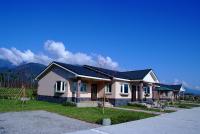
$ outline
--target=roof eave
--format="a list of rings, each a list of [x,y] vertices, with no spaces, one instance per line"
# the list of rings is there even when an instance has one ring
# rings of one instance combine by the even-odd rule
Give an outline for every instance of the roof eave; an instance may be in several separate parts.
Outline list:
[[[106,81],[110,81],[112,80],[108,79],[96,77],[83,75],[78,74],[62,66],[54,62],[52,62],[52,64],[51,62],[47,68],[46,66],[46,69],[41,72],[35,79],[36,80],[38,80],[39,77],[48,70],[51,66],[55,65],[71,73],[75,75],[75,77],[89,78],[91,79],[102,80]]]

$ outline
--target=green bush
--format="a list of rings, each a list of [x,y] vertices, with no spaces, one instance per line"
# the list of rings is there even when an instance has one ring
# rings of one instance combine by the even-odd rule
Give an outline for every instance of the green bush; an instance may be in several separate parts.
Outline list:
[[[130,106],[142,108],[147,108],[147,106],[141,104],[135,103],[128,103],[128,106]]]
[[[74,107],[77,105],[73,102],[69,101],[66,101],[62,103],[63,106],[67,106]]]

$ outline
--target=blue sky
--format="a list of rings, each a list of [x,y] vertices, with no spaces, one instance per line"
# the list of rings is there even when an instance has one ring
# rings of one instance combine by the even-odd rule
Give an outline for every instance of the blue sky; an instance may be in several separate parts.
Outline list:
[[[89,1],[65,0],[49,0],[51,1],[41,0],[17,0],[0,0],[0,48],[7,51],[11,50],[12,47],[16,47],[15,52],[19,50],[21,55],[31,54],[48,57],[52,55],[59,57],[57,49],[52,52],[56,48],[52,46],[61,43],[61,50],[64,45],[66,51],[72,55],[70,61],[77,60],[77,56],[86,57],[88,62],[92,56],[92,63],[100,54],[107,64],[116,65],[111,63],[117,63],[117,67],[124,70],[128,70],[149,68],[153,68],[162,82],[182,82],[190,87],[200,89],[200,39],[200,4],[198,1],[188,0],[189,1],[182,0],[178,1],[174,0],[140,0],[136,1],[116,0],[93,0]],[[0,53],[0,57],[9,60],[9,55]],[[49,47],[44,49],[45,43]],[[51,40],[49,45],[47,40]],[[28,49],[32,52],[27,52]],[[19,60],[23,61],[24,59]]]

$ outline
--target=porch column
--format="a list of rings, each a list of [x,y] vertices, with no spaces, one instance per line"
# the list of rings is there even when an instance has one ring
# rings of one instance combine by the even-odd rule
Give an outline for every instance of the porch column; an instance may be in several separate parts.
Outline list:
[[[138,99],[139,101],[143,101],[143,82],[140,82],[139,86]]]
[[[155,100],[156,98],[156,90],[155,92],[156,88],[155,84],[153,84],[152,87],[152,99]]]
[[[76,97],[76,102],[80,102],[80,93],[81,85],[81,81],[80,78],[77,82],[77,86]]]

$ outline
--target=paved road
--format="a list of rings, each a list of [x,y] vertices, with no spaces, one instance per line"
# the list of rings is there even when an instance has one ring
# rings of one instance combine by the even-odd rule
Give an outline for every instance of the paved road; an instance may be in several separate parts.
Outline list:
[[[168,114],[161,115],[159,116],[141,120],[137,121],[130,122],[106,127],[102,127],[85,131],[81,131],[69,134],[200,134],[200,107],[196,108],[187,110],[181,110],[177,112]]]
[[[44,111],[30,111],[26,112],[16,112],[0,113],[0,134],[59,134],[63,133],[76,131],[90,129],[95,128],[100,126],[97,125],[88,123],[78,120],[59,115],[57,114]]]

